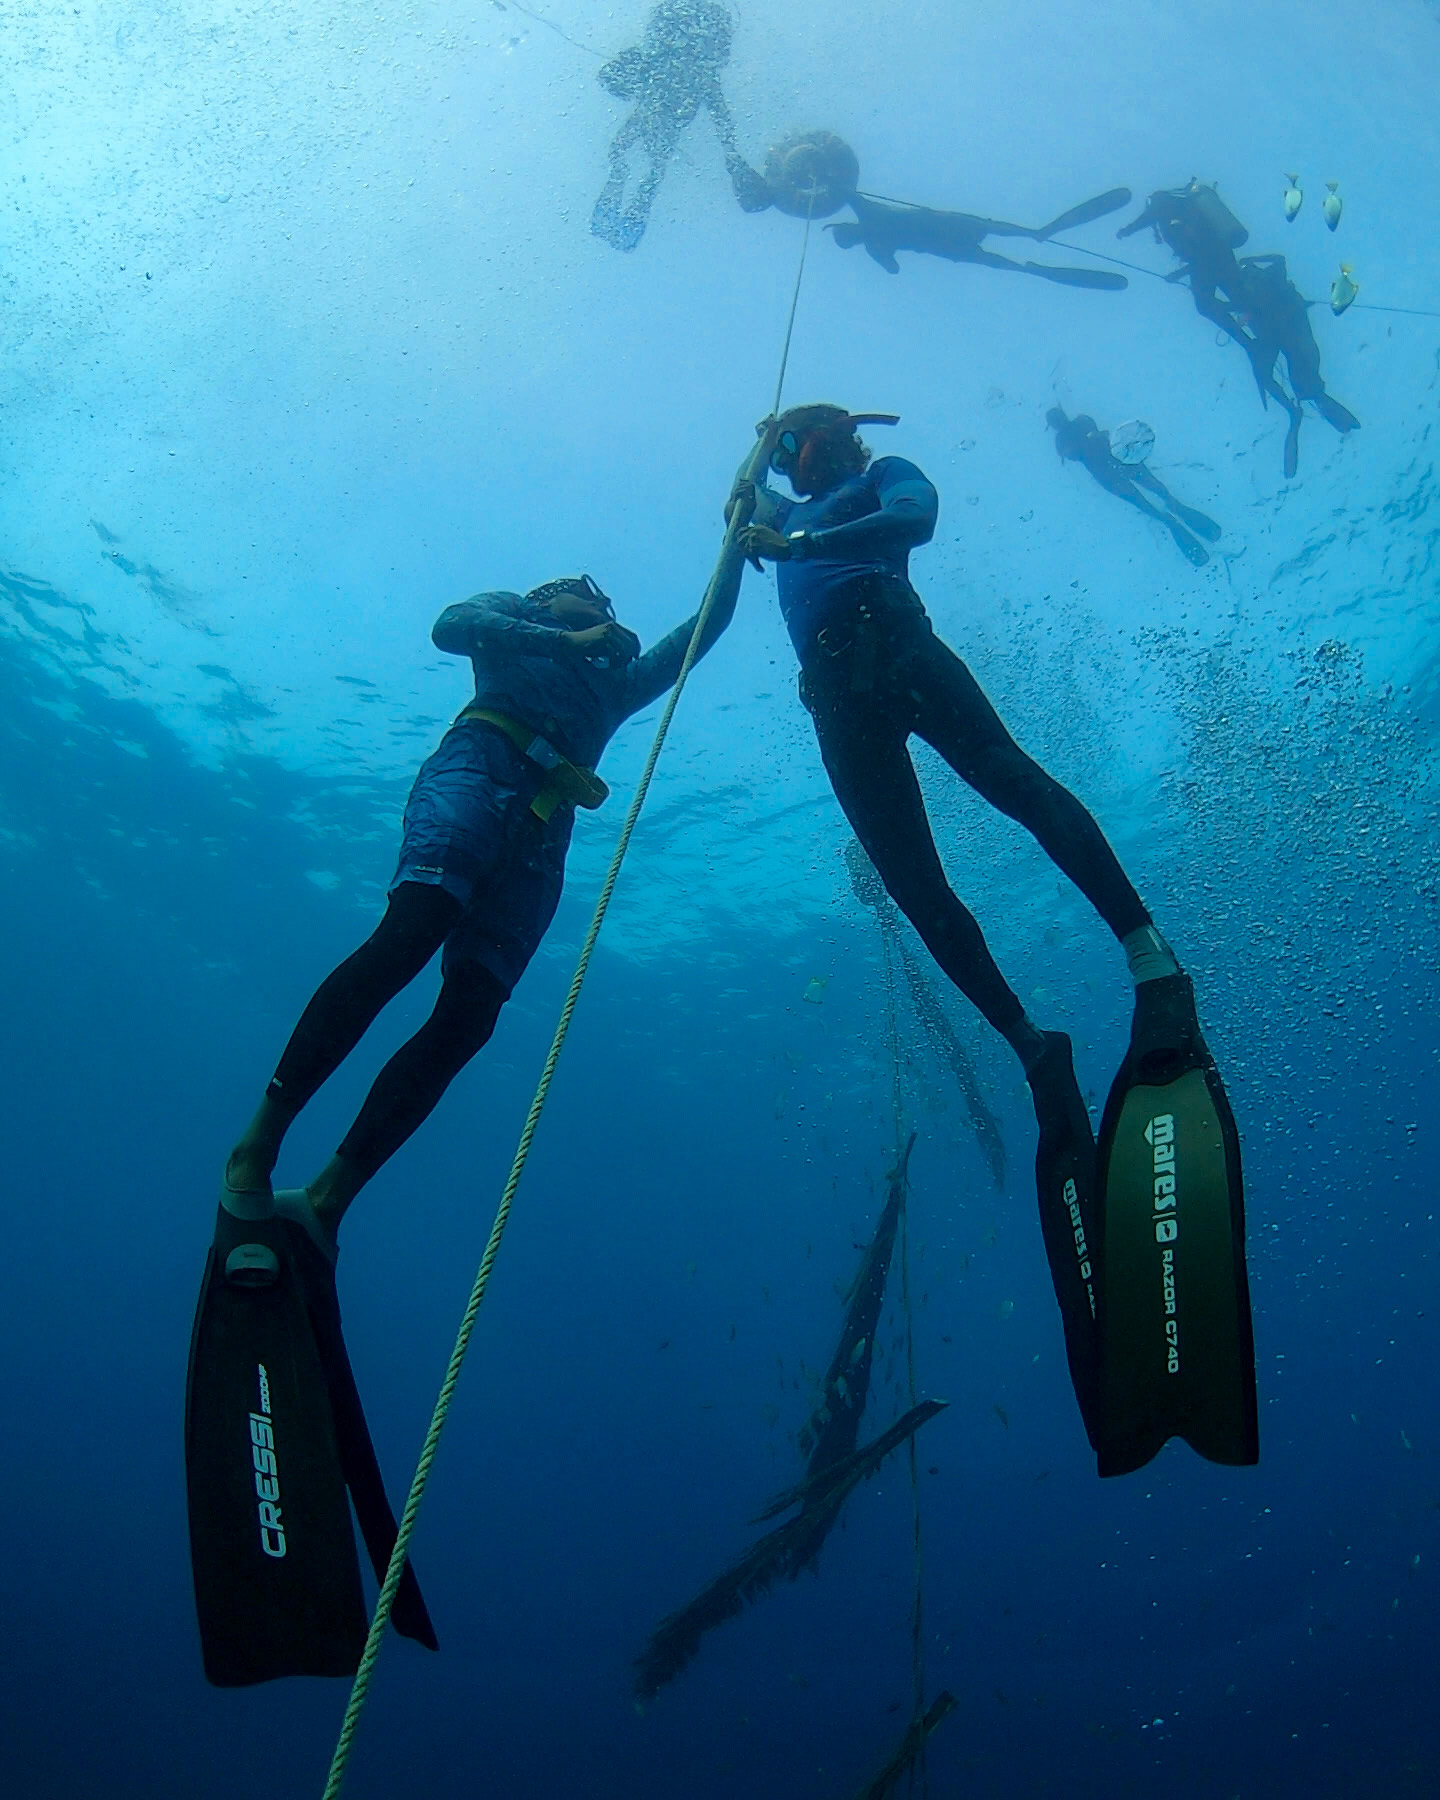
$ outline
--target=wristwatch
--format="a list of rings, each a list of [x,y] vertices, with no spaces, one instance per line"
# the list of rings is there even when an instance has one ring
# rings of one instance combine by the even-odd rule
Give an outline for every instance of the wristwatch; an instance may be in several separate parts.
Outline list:
[[[809,533],[802,529],[788,534],[787,541],[790,546],[791,560],[803,560],[807,554],[810,541]]]

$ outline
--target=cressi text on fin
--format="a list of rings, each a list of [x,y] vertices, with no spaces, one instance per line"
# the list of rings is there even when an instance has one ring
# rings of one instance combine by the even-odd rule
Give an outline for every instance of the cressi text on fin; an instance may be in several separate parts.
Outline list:
[[[239,1220],[222,1207],[204,1278],[192,1338],[186,1402],[185,1440],[192,1566],[205,1673],[217,1687],[242,1686],[289,1675],[345,1676],[357,1668],[367,1628],[359,1568],[327,1384],[286,1228],[279,1218]]]
[[[378,1574],[383,1572],[396,1532],[340,1331],[333,1272],[298,1227],[281,1217],[239,1218],[222,1205],[197,1307],[187,1380],[185,1440],[192,1568],[205,1671],[213,1685],[233,1688],[293,1675],[348,1676],[355,1672],[366,1639],[367,1620],[351,1513],[351,1497]],[[392,1616],[398,1631],[434,1648],[435,1637],[412,1571],[407,1567]]]

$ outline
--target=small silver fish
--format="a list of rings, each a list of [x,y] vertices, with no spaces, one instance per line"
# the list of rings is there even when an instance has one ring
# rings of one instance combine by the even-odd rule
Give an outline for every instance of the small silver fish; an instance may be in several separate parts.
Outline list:
[[[1359,290],[1358,284],[1353,278],[1353,269],[1351,265],[1342,264],[1339,273],[1331,283],[1330,302],[1332,313],[1338,316],[1344,313],[1356,300]]]
[[[1343,212],[1343,202],[1338,192],[1338,182],[1329,180],[1326,184],[1328,191],[1322,206],[1323,215],[1326,225],[1333,232],[1338,226]]]
[[[1299,176],[1289,173],[1286,177],[1287,186],[1284,191],[1282,203],[1286,222],[1293,222],[1303,204],[1303,193],[1299,186]]]

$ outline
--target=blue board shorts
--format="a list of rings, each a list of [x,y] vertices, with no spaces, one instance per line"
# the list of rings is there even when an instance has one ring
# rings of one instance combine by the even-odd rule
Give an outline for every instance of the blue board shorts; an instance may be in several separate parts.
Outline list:
[[[400,858],[389,892],[406,882],[440,886],[465,909],[444,943],[442,968],[466,961],[479,962],[510,992],[518,981],[552,921],[559,902],[574,817],[573,807],[560,806],[544,824],[529,808],[545,776],[498,728],[473,720],[454,725],[418,773],[406,804]]]

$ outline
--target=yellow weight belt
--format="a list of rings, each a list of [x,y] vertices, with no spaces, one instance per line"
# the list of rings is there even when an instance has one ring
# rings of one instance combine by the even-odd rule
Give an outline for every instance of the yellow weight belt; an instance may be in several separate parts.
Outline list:
[[[595,771],[577,765],[564,756],[542,736],[511,716],[473,705],[461,712],[456,722],[474,720],[490,724],[504,733],[526,758],[541,768],[546,778],[531,803],[531,811],[543,822],[548,822],[558,805],[569,805],[591,810],[598,809],[610,795],[608,787]]]

